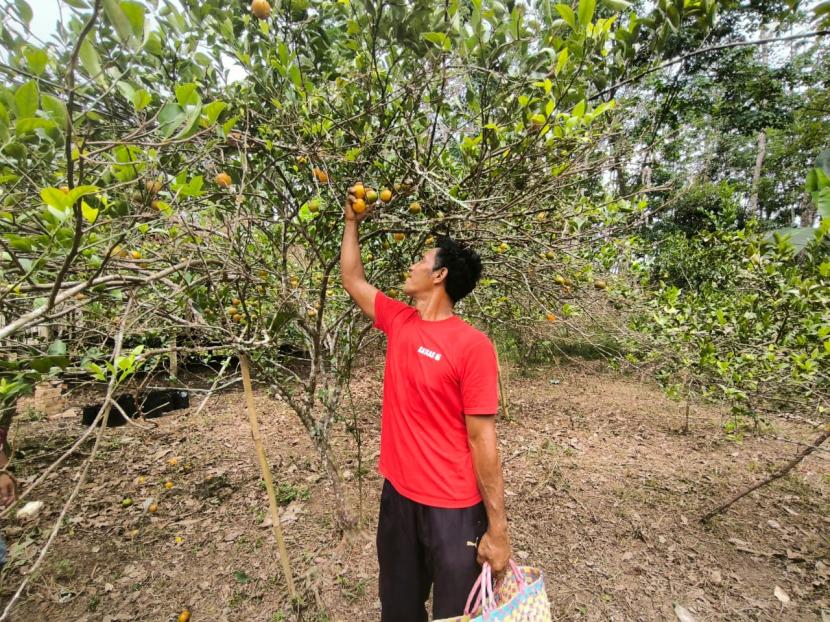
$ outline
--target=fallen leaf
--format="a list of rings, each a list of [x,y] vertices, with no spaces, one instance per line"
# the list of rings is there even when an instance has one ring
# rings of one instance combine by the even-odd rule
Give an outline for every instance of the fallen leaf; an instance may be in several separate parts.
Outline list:
[[[681,605],[676,603],[674,606],[674,612],[680,622],[696,622],[696,618],[692,615],[690,611]]]
[[[790,597],[783,589],[776,585],[774,589],[774,595],[781,603],[785,605],[790,602]]]

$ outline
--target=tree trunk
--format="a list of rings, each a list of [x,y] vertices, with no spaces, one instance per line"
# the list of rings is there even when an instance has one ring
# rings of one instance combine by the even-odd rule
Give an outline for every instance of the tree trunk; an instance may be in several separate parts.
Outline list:
[[[327,441],[324,441],[325,447],[320,448],[325,468],[332,487],[332,491],[335,498],[335,507],[337,522],[340,529],[344,533],[352,530],[356,527],[357,523],[345,494],[339,469]]]
[[[758,150],[753,174],[750,200],[749,207],[749,212],[757,215],[759,220],[764,217],[759,205],[759,185],[761,173],[765,157],[766,147],[766,135],[765,130],[761,130],[758,135]]]
[[[800,225],[802,227],[812,227],[816,218],[817,210],[812,198],[811,193],[805,190],[799,209]]]

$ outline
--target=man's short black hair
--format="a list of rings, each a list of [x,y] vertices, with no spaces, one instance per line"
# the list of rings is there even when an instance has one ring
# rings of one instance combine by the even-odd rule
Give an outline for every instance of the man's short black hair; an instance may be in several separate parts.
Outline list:
[[[454,240],[448,236],[440,236],[437,241],[438,251],[433,269],[446,268],[448,272],[444,284],[447,293],[454,304],[463,298],[473,290],[481,275],[482,267],[480,256],[474,250]]]

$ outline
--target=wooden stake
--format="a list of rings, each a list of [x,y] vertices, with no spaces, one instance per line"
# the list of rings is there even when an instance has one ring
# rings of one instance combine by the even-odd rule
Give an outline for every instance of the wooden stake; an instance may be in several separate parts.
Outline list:
[[[262,474],[268,494],[270,511],[274,533],[278,544],[281,563],[292,600],[296,599],[296,593],[286,548],[282,533],[274,486],[265,452],[262,444],[254,402],[251,382],[249,361],[246,354],[240,353],[239,357],[246,400],[252,436],[256,450]]]
[[[508,404],[506,394],[504,389],[502,369],[500,364],[498,352],[494,344],[494,349],[497,362],[499,395],[504,419],[509,420]]]

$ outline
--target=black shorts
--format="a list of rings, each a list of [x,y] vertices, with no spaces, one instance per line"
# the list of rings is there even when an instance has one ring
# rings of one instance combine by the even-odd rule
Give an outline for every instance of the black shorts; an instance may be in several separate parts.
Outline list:
[[[481,570],[476,560],[478,542],[487,529],[487,517],[483,502],[467,508],[452,509],[433,507],[412,501],[399,494],[387,479],[383,487],[377,535],[377,545],[379,565],[379,586],[382,622],[424,622],[428,619],[425,604],[433,587],[433,617],[437,619],[462,615],[468,595]]]

